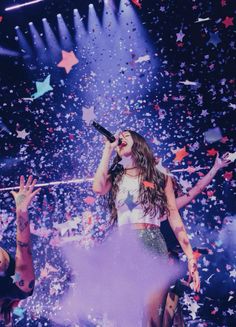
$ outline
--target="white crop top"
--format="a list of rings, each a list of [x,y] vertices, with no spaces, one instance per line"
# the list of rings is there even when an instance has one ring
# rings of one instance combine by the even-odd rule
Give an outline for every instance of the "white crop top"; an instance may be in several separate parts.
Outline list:
[[[118,225],[119,226],[126,224],[139,223],[146,223],[155,225],[160,226],[160,214],[155,217],[151,217],[149,214],[145,215],[143,209],[141,205],[138,201],[139,189],[140,181],[139,177],[134,177],[128,176],[124,174],[121,179],[119,183],[119,190],[118,190],[115,203],[117,211]]]

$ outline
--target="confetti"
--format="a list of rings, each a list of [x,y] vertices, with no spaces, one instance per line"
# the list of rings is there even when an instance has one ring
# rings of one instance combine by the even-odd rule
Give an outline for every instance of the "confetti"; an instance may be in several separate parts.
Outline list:
[[[65,68],[67,75],[71,71],[73,66],[79,63],[79,61],[77,57],[75,55],[73,51],[68,52],[63,50],[62,51],[62,60],[58,63],[57,67],[64,68]]]
[[[204,137],[206,141],[206,142],[210,143],[210,144],[220,140],[222,139],[222,136],[221,131],[219,127],[216,127],[212,129],[207,130],[209,131],[204,132]]]
[[[144,187],[149,188],[150,188],[154,189],[155,188],[154,183],[146,181],[143,181],[143,183]]]
[[[36,93],[32,94],[32,99],[36,99],[42,96],[46,93],[52,90],[53,90],[53,89],[50,84],[50,79],[51,75],[48,75],[43,82],[36,82],[36,89],[37,89]]]

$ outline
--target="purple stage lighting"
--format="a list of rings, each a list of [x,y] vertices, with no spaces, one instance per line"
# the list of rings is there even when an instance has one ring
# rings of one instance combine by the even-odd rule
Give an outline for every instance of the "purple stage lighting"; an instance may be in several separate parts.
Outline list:
[[[1,47],[0,48],[0,55],[14,57],[18,57],[20,55],[19,52],[14,51]]]
[[[58,57],[60,54],[61,56],[61,50],[57,39],[46,18],[44,18],[42,19],[43,23],[44,33],[45,35],[47,46],[51,54],[53,54],[53,56],[54,58],[59,60]]]
[[[32,55],[32,50],[29,44],[21,30],[19,26],[16,26],[15,29],[17,35],[17,39],[19,44],[20,50],[22,54],[24,59],[29,59]]]
[[[20,4],[5,8],[5,11],[8,11],[18,9],[22,7],[28,6],[31,5],[44,1],[45,0],[36,0],[32,1]]]
[[[59,31],[61,45],[64,50],[68,50],[69,51],[73,48],[73,44],[71,36],[67,26],[61,14],[59,14],[61,13],[57,14],[58,27]]]
[[[32,22],[29,23],[30,29],[30,31],[33,39],[33,43],[35,47],[37,53],[39,57],[46,59],[46,55],[45,57],[46,51],[46,47],[42,39],[37,30]]]

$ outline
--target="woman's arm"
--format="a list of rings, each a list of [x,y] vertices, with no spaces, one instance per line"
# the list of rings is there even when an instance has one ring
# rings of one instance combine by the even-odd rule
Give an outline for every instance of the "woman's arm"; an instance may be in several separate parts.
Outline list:
[[[32,257],[30,239],[30,227],[28,213],[28,207],[33,198],[40,190],[39,188],[33,192],[34,185],[37,183],[35,179],[32,183],[33,178],[30,176],[25,186],[24,176],[21,176],[20,181],[20,187],[19,192],[11,192],[14,198],[16,205],[16,222],[17,226],[16,245],[16,252],[15,263],[16,261],[15,274],[19,275],[19,280],[17,280],[16,284],[21,290],[25,292],[29,292],[33,290],[34,286],[35,278]]]
[[[205,189],[207,185],[209,185],[212,180],[218,171],[220,169],[224,167],[228,166],[231,161],[227,159],[227,157],[228,153],[226,153],[221,157],[223,158],[219,158],[219,154],[217,153],[216,159],[214,164],[213,166],[207,174],[199,180],[195,186],[190,190],[189,190],[188,194],[176,198],[176,204],[178,209],[179,209],[187,205],[199,194]]]
[[[187,234],[182,220],[177,207],[176,202],[172,181],[169,175],[166,183],[165,192],[167,199],[168,206],[170,213],[168,218],[171,227],[184,252],[187,257],[188,261],[188,266],[190,275],[193,279],[194,285],[194,290],[199,292],[200,288],[200,281],[198,273],[197,268],[196,260],[194,258],[193,251]]]
[[[112,143],[108,141],[105,142],[105,146],[103,151],[102,158],[95,174],[93,184],[93,191],[98,194],[103,195],[110,191],[111,186],[110,177],[108,173],[109,162],[114,148],[118,145],[118,139],[116,139],[116,141]]]

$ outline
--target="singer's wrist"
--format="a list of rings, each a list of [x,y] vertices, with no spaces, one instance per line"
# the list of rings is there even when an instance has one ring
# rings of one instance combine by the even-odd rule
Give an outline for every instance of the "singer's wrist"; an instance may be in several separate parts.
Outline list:
[[[103,153],[106,154],[111,155],[113,151],[113,149],[109,143],[106,143],[104,148]]]

